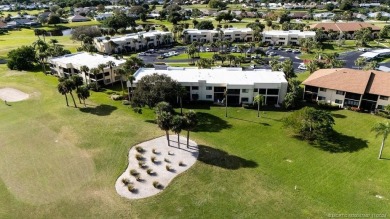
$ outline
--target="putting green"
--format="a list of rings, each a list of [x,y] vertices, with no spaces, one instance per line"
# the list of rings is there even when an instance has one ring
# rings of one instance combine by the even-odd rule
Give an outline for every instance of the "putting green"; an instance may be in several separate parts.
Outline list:
[[[35,205],[50,203],[55,201],[70,194],[84,185],[91,179],[94,174],[94,162],[87,152],[76,147],[73,139],[77,139],[77,134],[73,133],[70,128],[63,127],[57,132],[35,121],[29,122],[22,126],[17,122],[13,124],[8,124],[6,128],[13,129],[7,137],[0,135],[0,177],[4,182],[10,192],[20,201]]]

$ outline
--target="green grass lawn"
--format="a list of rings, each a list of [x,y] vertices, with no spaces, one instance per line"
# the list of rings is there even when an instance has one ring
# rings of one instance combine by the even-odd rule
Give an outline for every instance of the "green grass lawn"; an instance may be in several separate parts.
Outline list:
[[[335,129],[342,136],[340,146],[345,152],[334,153],[315,147],[288,135],[281,122],[288,112],[267,110],[261,113],[261,118],[256,118],[256,111],[239,108],[228,108],[229,118],[224,117],[224,107],[199,106],[195,110],[199,113],[200,125],[190,136],[201,145],[199,161],[190,169],[178,177],[161,193],[153,197],[140,200],[127,200],[117,195],[114,186],[115,181],[127,166],[127,152],[132,145],[165,134],[152,123],[155,116],[152,110],[144,109],[142,114],[135,114],[132,110],[116,101],[112,101],[106,93],[92,93],[87,109],[77,109],[65,106],[65,98],[56,92],[57,78],[39,73],[10,71],[0,64],[0,87],[14,87],[33,95],[29,100],[10,104],[13,106],[0,105],[0,218],[203,218],[315,218],[326,217],[328,213],[389,213],[390,160],[377,160],[380,142],[370,130],[374,123],[384,119],[368,114],[363,114],[345,110],[333,111],[336,122]],[[385,147],[383,156],[390,159],[390,149]],[[118,90],[118,86],[108,88]],[[376,195],[385,197],[380,200]]]

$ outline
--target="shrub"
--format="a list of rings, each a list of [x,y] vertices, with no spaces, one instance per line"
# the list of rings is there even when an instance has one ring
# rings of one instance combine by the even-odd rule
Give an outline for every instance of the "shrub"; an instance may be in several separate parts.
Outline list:
[[[144,150],[141,146],[137,146],[136,148],[137,152],[142,153],[144,152]]]
[[[130,192],[134,192],[135,191],[134,186],[135,185],[130,184],[128,185],[127,186],[127,187]]]
[[[98,84],[95,82],[90,82],[87,87],[91,90],[95,91],[96,92],[100,90],[100,88],[99,84]]]
[[[143,181],[143,179],[139,176],[137,176],[136,179],[138,182]]]
[[[163,186],[157,181],[154,181],[153,184],[154,187],[158,189],[159,189]]]
[[[111,99],[117,101],[118,100],[122,100],[123,98],[123,96],[115,94],[112,94],[110,97]]]
[[[135,169],[131,169],[130,172],[131,175],[134,176],[139,176],[139,174]]]
[[[122,183],[126,186],[130,184],[131,183],[129,179],[127,178],[123,178],[122,181]]]
[[[390,119],[390,114],[383,111],[379,111],[375,114],[378,116],[384,117],[385,118]]]
[[[172,169],[170,165],[166,165],[166,169],[167,171],[171,171]]]
[[[155,156],[152,156],[151,159],[152,162],[155,163],[157,162],[157,160]]]
[[[130,105],[130,101],[126,100],[123,100],[122,103],[124,105]]]
[[[359,112],[362,110],[360,108],[356,107],[350,107],[351,112],[352,111]]]
[[[147,166],[144,161],[139,161],[138,163],[140,168],[146,168]]]
[[[166,158],[163,160],[167,163],[171,163],[171,161]]]
[[[156,149],[154,149],[151,151],[155,154],[159,154],[158,153]]]
[[[144,159],[144,157],[140,154],[136,154],[135,156],[138,161],[139,159],[139,161]]]
[[[185,166],[185,165],[181,160],[179,163],[179,166]]]
[[[150,176],[151,175],[154,173],[152,169],[150,167],[148,170],[147,168],[147,172]]]
[[[328,102],[322,101],[318,101],[317,104],[320,108],[325,109],[340,109],[340,106],[336,104],[326,103]]]
[[[133,110],[135,113],[142,114],[142,108],[138,107],[133,107]]]

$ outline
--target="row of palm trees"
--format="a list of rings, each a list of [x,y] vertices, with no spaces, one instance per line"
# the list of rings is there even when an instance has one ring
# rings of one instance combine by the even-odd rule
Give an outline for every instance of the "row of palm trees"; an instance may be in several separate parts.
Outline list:
[[[77,108],[77,104],[76,103],[73,95],[73,91],[76,91],[77,96],[81,105],[81,100],[83,100],[84,107],[86,107],[86,105],[85,101],[90,95],[89,88],[85,85],[83,83],[83,79],[81,76],[77,75],[73,75],[69,78],[60,78],[59,80],[59,84],[57,85],[57,89],[59,93],[65,96],[66,101],[66,105],[69,106],[67,94],[70,94],[74,104],[74,107]]]

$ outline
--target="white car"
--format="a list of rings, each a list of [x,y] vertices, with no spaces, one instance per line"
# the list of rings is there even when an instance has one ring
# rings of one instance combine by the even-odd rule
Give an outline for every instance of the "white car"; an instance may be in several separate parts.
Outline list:
[[[369,51],[365,48],[358,48],[358,51],[360,51],[364,52]]]
[[[206,48],[205,50],[206,52],[210,52],[211,51],[210,48]]]
[[[141,56],[145,56],[147,54],[145,52],[141,52],[137,55]]]
[[[304,63],[301,63],[298,67],[298,69],[305,70],[307,70],[307,68]]]

